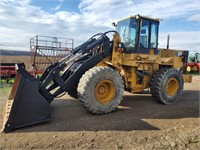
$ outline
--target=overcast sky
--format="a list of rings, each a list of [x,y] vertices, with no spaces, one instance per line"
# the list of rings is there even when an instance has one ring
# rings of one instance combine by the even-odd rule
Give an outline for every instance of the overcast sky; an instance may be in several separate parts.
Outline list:
[[[112,29],[111,23],[128,16],[138,14],[151,17],[159,18],[163,19],[160,24],[159,47],[166,47],[166,42],[167,34],[171,34],[170,41],[170,48],[175,49],[180,49],[194,51],[200,51],[200,0],[0,0],[0,49],[21,50],[29,50],[29,39],[36,35],[42,35],[72,38],[75,40],[75,45],[80,44],[86,40],[94,34]]]

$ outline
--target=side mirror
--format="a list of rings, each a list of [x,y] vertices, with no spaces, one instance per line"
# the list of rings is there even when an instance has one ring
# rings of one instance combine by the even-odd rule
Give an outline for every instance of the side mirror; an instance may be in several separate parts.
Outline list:
[[[113,22],[112,25],[114,27],[116,27],[117,26],[115,22]]]

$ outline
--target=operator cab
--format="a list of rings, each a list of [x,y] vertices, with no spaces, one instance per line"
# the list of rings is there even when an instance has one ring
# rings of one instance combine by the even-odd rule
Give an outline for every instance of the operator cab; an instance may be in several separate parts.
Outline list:
[[[154,50],[154,54],[157,54],[158,52],[158,33],[159,23],[159,19],[157,19],[149,18],[137,15],[136,16],[132,16],[130,17],[117,22],[116,30],[120,35],[121,41],[124,45],[124,52],[127,53],[140,53],[149,54],[150,49],[152,49]]]

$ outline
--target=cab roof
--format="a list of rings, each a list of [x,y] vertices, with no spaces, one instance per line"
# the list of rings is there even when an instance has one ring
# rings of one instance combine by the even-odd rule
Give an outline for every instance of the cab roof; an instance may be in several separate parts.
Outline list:
[[[116,22],[119,22],[130,18],[134,18],[138,17],[144,19],[152,20],[160,22],[162,19],[157,18],[153,18],[145,16],[142,16],[138,14],[136,15],[135,15],[123,18]]]

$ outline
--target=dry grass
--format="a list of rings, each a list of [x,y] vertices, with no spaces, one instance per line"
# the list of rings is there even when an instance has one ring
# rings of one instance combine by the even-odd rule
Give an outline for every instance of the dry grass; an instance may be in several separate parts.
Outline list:
[[[29,56],[0,56],[0,63],[25,63],[26,68],[30,68],[31,66],[31,57]]]
[[[27,71],[28,70],[31,68],[33,61],[31,60],[31,56],[0,56],[0,63],[24,63],[26,67]],[[51,64],[50,63],[45,57],[37,57],[36,60],[36,62],[47,62],[44,64],[39,66],[39,67],[37,66],[38,69],[44,69]],[[54,57],[51,58],[49,58],[50,61],[55,62],[58,60]]]

